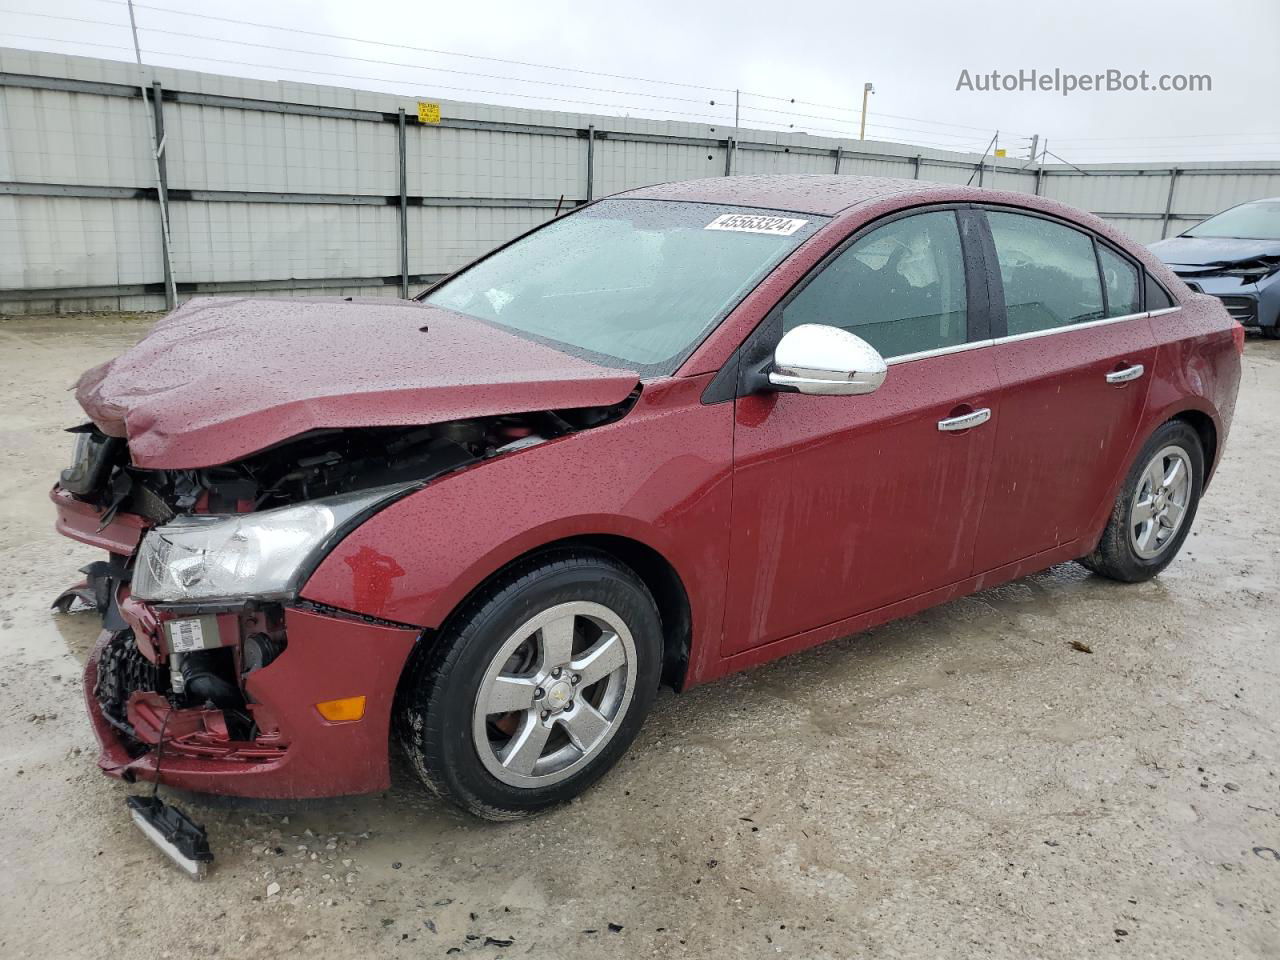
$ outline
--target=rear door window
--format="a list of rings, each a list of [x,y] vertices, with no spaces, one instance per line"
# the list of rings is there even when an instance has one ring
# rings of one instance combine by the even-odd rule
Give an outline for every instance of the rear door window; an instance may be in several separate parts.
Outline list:
[[[1043,218],[1003,212],[988,212],[987,216],[999,264],[1007,316],[1007,335],[1016,335],[1064,327],[1103,318],[1105,314],[1103,297],[1093,239],[1084,233]]]
[[[953,211],[935,211],[898,219],[859,238],[823,269],[783,310],[783,331],[808,323],[835,325],[862,337],[887,358],[962,344],[967,340],[967,307],[964,262],[956,216]]]

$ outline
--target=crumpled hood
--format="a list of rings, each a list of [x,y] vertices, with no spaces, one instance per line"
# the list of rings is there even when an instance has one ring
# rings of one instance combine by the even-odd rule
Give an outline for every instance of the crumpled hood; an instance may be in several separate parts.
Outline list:
[[[1149,249],[1168,265],[1225,265],[1256,259],[1260,257],[1280,257],[1280,241],[1225,238],[1176,237],[1149,244]]]
[[[101,431],[127,438],[133,461],[139,467],[178,469],[224,464],[314,429],[430,424],[472,417],[612,404],[623,401],[638,384],[637,373],[602,367],[461,315],[411,302],[386,300],[205,298],[190,300],[158,323],[141,341],[120,356],[81,375],[75,397]]]

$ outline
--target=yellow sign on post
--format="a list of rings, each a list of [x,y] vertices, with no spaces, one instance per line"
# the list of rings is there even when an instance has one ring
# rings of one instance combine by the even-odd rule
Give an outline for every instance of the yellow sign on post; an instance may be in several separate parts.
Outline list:
[[[418,104],[418,119],[420,124],[431,124],[433,125],[441,123],[441,108],[440,103],[420,101]]]
[[[999,148],[994,151],[995,157],[1000,158],[1004,158],[1008,155],[1006,149],[1002,148]]]

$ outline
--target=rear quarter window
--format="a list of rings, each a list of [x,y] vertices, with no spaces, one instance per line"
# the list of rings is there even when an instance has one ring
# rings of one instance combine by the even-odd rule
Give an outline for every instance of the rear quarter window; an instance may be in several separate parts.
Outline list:
[[[1106,293],[1107,315],[1113,317],[1135,314],[1141,311],[1140,273],[1137,267],[1099,242],[1098,255]]]
[[[1176,305],[1171,296],[1161,284],[1148,274],[1145,275],[1146,310],[1153,310],[1166,309]]]

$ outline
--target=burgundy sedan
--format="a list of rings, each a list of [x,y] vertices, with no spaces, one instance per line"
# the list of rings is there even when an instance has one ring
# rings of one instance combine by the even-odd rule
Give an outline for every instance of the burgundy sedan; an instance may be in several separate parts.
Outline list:
[[[91,422],[77,428],[77,456],[52,492],[62,533],[108,552],[60,602],[96,605],[106,625],[88,666],[84,689],[107,773],[215,793],[294,798],[385,789],[393,737],[429,788],[485,818],[518,817],[576,795],[608,770],[634,740],[661,684],[686,688],[1072,559],[1116,581],[1150,579],[1176,557],[1225,444],[1239,382],[1243,332],[1215,298],[1193,293],[1157,259],[1094,217],[1038,197],[905,180],[815,176],[719,178],[642,188],[582,207],[506,244],[409,302],[206,298],[185,303],[128,352],[81,377],[77,395]]]

